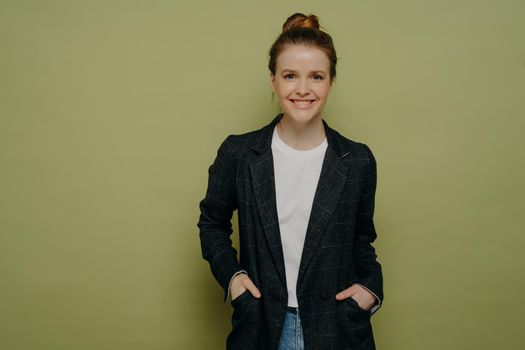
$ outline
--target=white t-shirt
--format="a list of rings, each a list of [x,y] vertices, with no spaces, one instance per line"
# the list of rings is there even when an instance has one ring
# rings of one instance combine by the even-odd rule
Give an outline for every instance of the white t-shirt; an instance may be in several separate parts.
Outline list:
[[[298,307],[296,291],[298,272],[308,223],[325,153],[328,145],[326,137],[323,142],[314,148],[307,150],[298,150],[287,145],[279,136],[275,126],[271,145],[274,163],[274,171],[276,191],[276,201],[281,239],[283,249],[288,295],[288,306]]]

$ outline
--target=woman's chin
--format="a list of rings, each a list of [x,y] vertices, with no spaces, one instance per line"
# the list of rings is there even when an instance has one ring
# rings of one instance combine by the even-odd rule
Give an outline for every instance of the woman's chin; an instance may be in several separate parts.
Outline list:
[[[285,110],[284,112],[287,117],[297,122],[304,123],[308,122],[315,119],[321,113],[316,113],[319,111],[307,110],[299,110],[294,109],[287,111]]]

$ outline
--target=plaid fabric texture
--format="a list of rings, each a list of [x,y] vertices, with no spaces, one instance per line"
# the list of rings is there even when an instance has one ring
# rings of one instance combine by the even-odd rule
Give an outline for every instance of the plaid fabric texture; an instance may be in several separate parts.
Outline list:
[[[231,277],[239,270],[245,270],[263,295],[258,300],[248,290],[232,300],[231,331],[226,340],[226,350],[277,350],[287,306],[286,276],[276,207],[274,171],[271,144],[273,129],[282,116],[280,112],[270,123],[257,130],[227,137],[219,147],[216,158],[209,168],[208,185],[205,196],[199,203],[200,213],[198,224],[202,255],[209,263],[213,275],[224,291],[224,303],[228,298],[228,289]],[[383,301],[383,282],[381,266],[372,243],[377,237],[373,219],[377,176],[376,161],[369,147],[365,144],[350,140],[328,126],[327,122],[323,119],[328,145],[315,195],[302,254],[297,285],[297,294],[306,350],[369,350],[376,349],[370,318],[381,306],[381,301],[371,310],[362,309],[352,297],[341,301],[335,299],[336,294],[356,283],[361,284]],[[236,209],[238,214],[239,232],[239,253],[231,244],[232,229],[231,219]]]

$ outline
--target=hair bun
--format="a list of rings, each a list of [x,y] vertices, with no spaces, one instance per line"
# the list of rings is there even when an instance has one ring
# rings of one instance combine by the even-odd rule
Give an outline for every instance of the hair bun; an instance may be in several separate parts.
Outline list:
[[[294,28],[310,28],[318,30],[320,29],[319,20],[317,16],[312,14],[306,15],[302,13],[296,13],[287,18],[287,19],[283,25],[283,33]]]

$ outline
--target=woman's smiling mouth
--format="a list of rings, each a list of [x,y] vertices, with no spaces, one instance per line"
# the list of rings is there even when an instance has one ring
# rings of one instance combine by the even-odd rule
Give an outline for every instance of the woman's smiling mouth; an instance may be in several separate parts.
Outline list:
[[[291,102],[297,107],[303,109],[309,108],[315,101],[315,100],[308,99],[304,100],[300,99],[290,99]]]

